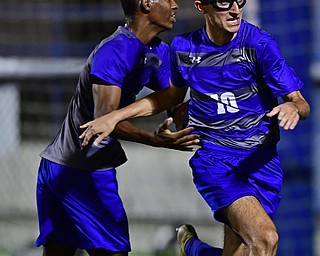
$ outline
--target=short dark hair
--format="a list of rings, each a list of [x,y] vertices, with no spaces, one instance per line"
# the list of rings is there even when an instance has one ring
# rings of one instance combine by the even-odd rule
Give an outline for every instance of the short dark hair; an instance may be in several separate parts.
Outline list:
[[[121,0],[122,9],[123,9],[125,16],[126,20],[131,19],[135,16],[137,11],[137,7],[139,0]]]

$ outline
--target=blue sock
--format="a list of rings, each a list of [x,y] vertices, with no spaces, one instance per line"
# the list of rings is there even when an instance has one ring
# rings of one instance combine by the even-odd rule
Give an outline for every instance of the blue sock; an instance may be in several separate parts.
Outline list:
[[[213,247],[203,242],[196,238],[193,237],[189,239],[189,240],[186,244],[184,250],[186,256],[221,256],[222,254],[222,249]]]

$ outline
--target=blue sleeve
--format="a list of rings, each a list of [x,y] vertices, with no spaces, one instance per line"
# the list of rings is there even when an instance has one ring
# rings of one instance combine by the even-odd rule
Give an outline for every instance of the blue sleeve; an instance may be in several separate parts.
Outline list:
[[[99,48],[96,51],[93,58],[90,75],[99,79],[103,81],[107,84],[119,86],[121,89],[123,84],[129,68],[128,64],[130,61],[130,56],[133,56],[133,53],[127,54],[128,49],[125,45],[115,41],[108,41]]]
[[[257,52],[258,56],[259,66],[261,70],[262,75],[267,85],[271,90],[274,97],[278,97],[286,95],[294,91],[299,90],[303,87],[303,83],[295,72],[286,62],[280,51],[279,46],[271,35],[266,35],[259,43]]]
[[[160,89],[168,88],[169,87],[170,77],[170,59],[169,46],[167,45],[163,48],[165,48],[163,52],[162,59],[162,63],[159,68],[158,73],[158,77],[159,85]]]
[[[167,44],[161,43],[161,46],[160,46],[157,54],[160,60],[160,65],[156,71],[151,82],[149,83],[147,87],[155,91],[158,90],[164,89],[169,87],[170,77],[170,58],[169,47]]]
[[[170,70],[171,68],[171,81],[174,86],[182,88],[181,87],[187,86],[187,85],[184,78],[183,80],[182,73],[179,68],[179,64],[177,59],[176,50],[176,46],[179,45],[179,37],[175,37],[171,44],[170,56],[171,58]]]

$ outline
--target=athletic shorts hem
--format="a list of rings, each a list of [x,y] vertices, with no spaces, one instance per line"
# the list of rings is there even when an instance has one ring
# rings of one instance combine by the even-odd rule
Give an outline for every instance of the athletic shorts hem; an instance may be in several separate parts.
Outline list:
[[[93,245],[88,246],[84,245],[75,245],[64,243],[64,245],[72,247],[83,250],[89,250],[100,249],[104,249],[110,251],[119,253],[122,252],[131,252],[131,247],[129,246],[117,246],[117,245],[110,247],[110,244],[103,244],[105,243]],[[43,246],[48,242],[44,239],[40,240],[38,240],[33,244],[37,247]],[[57,242],[57,243],[62,244],[61,242]]]

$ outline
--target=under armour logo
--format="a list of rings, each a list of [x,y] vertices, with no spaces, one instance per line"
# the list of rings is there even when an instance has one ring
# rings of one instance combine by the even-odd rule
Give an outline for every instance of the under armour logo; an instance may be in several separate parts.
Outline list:
[[[192,64],[199,64],[201,61],[201,57],[199,56],[189,56],[190,60]]]

